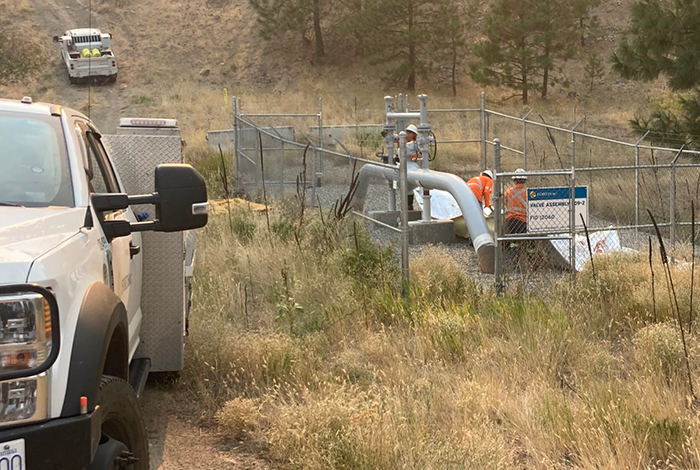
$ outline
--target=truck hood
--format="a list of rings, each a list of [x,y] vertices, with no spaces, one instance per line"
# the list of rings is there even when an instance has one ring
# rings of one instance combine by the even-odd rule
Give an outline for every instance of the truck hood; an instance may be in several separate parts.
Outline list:
[[[15,207],[0,207],[0,284],[19,283],[26,282],[32,262],[77,233],[82,225],[85,217],[86,208],[37,208]]]

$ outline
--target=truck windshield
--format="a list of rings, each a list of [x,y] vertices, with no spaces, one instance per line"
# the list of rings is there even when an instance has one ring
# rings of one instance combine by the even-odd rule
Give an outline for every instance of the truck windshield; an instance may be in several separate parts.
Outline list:
[[[48,116],[23,115],[0,113],[0,205],[11,206],[45,207],[50,206],[73,206],[74,201],[66,148],[59,119]]]

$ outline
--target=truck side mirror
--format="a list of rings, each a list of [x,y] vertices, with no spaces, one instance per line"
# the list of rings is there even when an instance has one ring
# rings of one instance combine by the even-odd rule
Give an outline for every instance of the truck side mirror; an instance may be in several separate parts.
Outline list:
[[[208,208],[206,185],[202,177],[192,166],[185,164],[162,164],[157,167],[155,173],[155,192],[151,194],[130,196],[120,193],[92,194],[91,199],[105,235],[110,241],[115,238],[126,236],[137,231],[175,232],[204,227],[208,220]],[[156,220],[131,223],[124,220],[106,220],[104,213],[128,208],[131,204],[154,204],[156,208]]]
[[[53,36],[53,41],[54,43],[58,43],[60,41],[58,36]]]
[[[168,232],[181,231],[203,227],[208,223],[208,207],[206,185],[202,177],[192,166],[185,164],[162,164],[157,167],[155,173],[155,189],[161,202],[156,205],[156,218],[160,223],[159,231]]]

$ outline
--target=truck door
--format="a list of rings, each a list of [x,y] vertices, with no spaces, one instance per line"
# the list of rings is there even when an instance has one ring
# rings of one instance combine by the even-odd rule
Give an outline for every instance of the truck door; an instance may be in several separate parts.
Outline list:
[[[140,277],[141,263],[141,255],[139,251],[140,239],[140,233],[113,239],[107,246],[108,255],[111,261],[111,288],[121,299],[127,309],[129,325],[129,332],[130,352],[134,351],[138,339],[134,333],[138,331],[138,324],[141,318],[135,318],[139,313],[140,295],[140,287],[137,281]],[[91,193],[109,193],[122,192],[110,160],[100,140],[100,135],[85,123],[79,123],[88,155],[87,164],[88,185]],[[104,213],[108,220],[127,220],[133,223],[136,219],[131,208]]]

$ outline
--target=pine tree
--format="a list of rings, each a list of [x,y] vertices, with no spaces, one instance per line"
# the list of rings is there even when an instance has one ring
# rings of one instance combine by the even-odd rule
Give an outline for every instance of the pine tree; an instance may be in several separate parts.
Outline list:
[[[525,105],[527,104],[530,90],[541,92],[542,98],[546,98],[551,84],[567,82],[562,70],[562,64],[575,56],[579,36],[578,19],[583,12],[589,10],[596,0],[497,0],[490,8],[484,20],[483,29],[484,39],[475,46],[474,53],[477,59],[470,64],[471,76],[476,82],[487,85],[505,86],[518,91]]]
[[[535,76],[541,71],[541,58],[537,48],[538,18],[534,13],[538,0],[497,0],[490,8],[484,19],[483,32],[485,39],[475,45],[473,52],[476,58],[470,65],[470,75],[477,83],[495,86],[504,86],[518,91],[524,104],[527,104],[530,90],[541,90]]]
[[[661,75],[665,76],[672,91],[685,93],[676,97],[676,107],[680,111],[673,111],[671,107],[656,106],[647,119],[637,118],[631,122],[633,128],[638,132],[652,131],[651,138],[661,143],[677,143],[679,138],[687,143],[698,146],[697,137],[700,133],[700,43],[700,2],[696,0],[642,0],[632,6],[632,20],[626,36],[620,43],[616,52],[612,57],[613,69],[624,78],[647,81],[654,80]]]
[[[547,97],[550,83],[556,84],[566,82],[561,66],[562,63],[574,57],[576,51],[575,46],[578,39],[578,32],[576,26],[576,13],[572,7],[573,1],[565,0],[541,0],[536,3],[534,14],[537,18],[537,32],[535,39],[539,51],[542,81],[541,90],[541,95],[543,99]],[[586,0],[579,0],[579,4]]]
[[[469,6],[455,0],[444,0],[439,6],[436,16],[440,27],[436,29],[432,45],[434,60],[437,64],[450,66],[450,79],[453,96],[457,96],[457,84],[459,80],[457,76],[461,74],[468,50],[466,37],[467,23],[470,17],[470,10]]]
[[[343,42],[350,42],[354,48],[356,57],[365,57],[365,37],[369,35],[372,27],[370,22],[368,22],[366,12],[367,6],[371,0],[338,0],[338,11],[340,19],[336,29],[336,33]]]
[[[437,28],[441,27],[436,16],[440,1],[422,0],[377,0],[368,6],[364,13],[364,17],[369,25],[375,25],[370,33],[371,42],[369,46],[373,55],[372,64],[387,63],[394,65],[389,72],[390,76],[399,80],[406,80],[408,90],[415,90],[417,77],[426,75],[430,67],[431,53],[430,46]]]
[[[592,92],[595,80],[603,78],[605,74],[605,69],[602,58],[595,53],[590,54],[584,67],[584,73],[585,77],[589,83],[589,92]]]
[[[321,22],[327,10],[327,0],[249,0],[252,7],[258,16],[259,31],[262,38],[268,40],[286,32],[296,32],[300,34],[304,42],[308,42],[307,33],[312,29],[314,38],[317,59],[325,56],[325,49]]]

